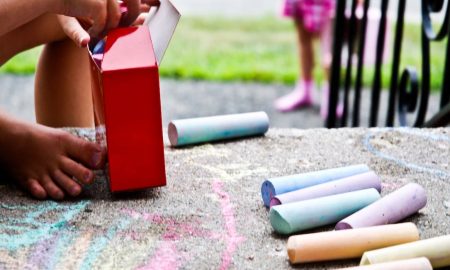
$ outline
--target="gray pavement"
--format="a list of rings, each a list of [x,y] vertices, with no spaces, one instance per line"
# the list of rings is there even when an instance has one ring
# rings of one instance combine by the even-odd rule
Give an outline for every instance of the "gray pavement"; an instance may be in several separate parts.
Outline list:
[[[269,223],[267,210],[263,207],[259,188],[265,178],[299,173],[354,164],[365,163],[379,175],[383,182],[383,196],[410,182],[420,183],[427,190],[429,204],[417,214],[407,220],[415,223],[419,229],[421,238],[425,239],[450,233],[450,169],[449,165],[450,147],[450,129],[429,129],[344,129],[336,130],[314,129],[305,130],[291,129],[272,129],[263,137],[177,149],[170,148],[166,143],[165,153],[168,184],[164,187],[139,193],[110,196],[104,175],[99,173],[95,184],[87,189],[80,200],[66,201],[61,203],[36,201],[14,188],[0,185],[0,269],[289,269],[293,267],[287,261],[286,244],[287,238],[275,234]],[[359,259],[345,261],[299,265],[299,269],[327,269],[358,264]],[[92,131],[77,132],[81,135],[92,136]],[[332,225],[314,231],[332,230]]]
[[[276,98],[292,90],[292,86],[251,83],[243,83],[235,82],[227,83],[200,81],[181,81],[162,79],[161,84],[161,94],[163,113],[163,121],[165,128],[171,120],[186,118],[257,111],[267,111],[271,122],[271,127],[286,128],[314,128],[323,127],[323,121],[319,115],[320,92],[316,92],[314,98],[317,104],[312,107],[288,113],[277,112],[272,105]],[[22,119],[29,121],[34,121],[34,107],[33,76],[23,76],[0,75],[0,108]],[[368,114],[370,106],[370,92],[367,90],[362,93],[361,126],[368,126]],[[381,99],[379,125],[383,126],[385,117],[387,100],[387,92],[383,91]],[[439,110],[439,96],[431,95],[429,105],[429,117]],[[415,118],[415,114],[409,117]],[[413,124],[413,119],[409,121]]]

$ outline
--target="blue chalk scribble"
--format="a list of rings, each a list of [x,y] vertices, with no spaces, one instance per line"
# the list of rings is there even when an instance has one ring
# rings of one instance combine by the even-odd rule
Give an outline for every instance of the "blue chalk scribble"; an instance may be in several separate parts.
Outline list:
[[[54,253],[49,256],[48,255],[49,260],[45,269],[51,270],[56,268],[57,265],[60,261],[67,253],[67,247],[76,240],[79,236],[79,234],[77,233],[68,234],[60,233],[61,236],[58,238],[53,249],[54,249]]]
[[[420,137],[430,141],[439,141],[450,142],[450,137],[444,135],[434,134],[427,132],[409,128],[383,128],[381,129],[375,129],[375,132],[370,132],[364,137],[363,142],[364,147],[370,152],[376,156],[383,159],[391,161],[402,167],[408,168],[417,171],[431,174],[436,176],[440,178],[448,179],[450,177],[450,173],[446,172],[446,171],[421,165],[419,165],[405,161],[377,150],[371,143],[370,141],[378,134],[392,131],[396,131],[402,133]]]
[[[11,211],[11,216],[6,215],[1,217],[0,228],[0,248],[6,249],[11,251],[16,250],[22,247],[33,245],[39,241],[45,240],[50,237],[55,233],[67,227],[68,222],[75,216],[85,209],[89,202],[83,201],[73,204],[63,204],[49,201],[35,205],[12,205],[4,203],[0,204],[0,208],[6,209]],[[46,221],[49,217],[54,218],[51,222]]]
[[[107,246],[110,242],[116,235],[117,233],[126,229],[131,222],[130,220],[119,220],[118,224],[109,228],[105,235],[100,236],[95,238],[89,247],[85,257],[79,270],[85,270],[92,269],[92,265],[96,259]]]

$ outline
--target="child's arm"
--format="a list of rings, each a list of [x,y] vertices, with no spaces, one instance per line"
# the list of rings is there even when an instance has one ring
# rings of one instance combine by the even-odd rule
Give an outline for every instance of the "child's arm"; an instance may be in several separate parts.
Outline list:
[[[117,0],[0,0],[0,36],[15,29],[20,26],[46,13],[52,13],[75,17],[83,18],[91,22],[91,26],[86,32],[76,20],[68,21],[72,24],[70,30],[78,35],[76,42],[79,45],[86,45],[89,40],[89,36],[95,37],[104,34],[110,29],[118,26],[122,15]],[[125,24],[131,24],[138,16],[140,12],[141,0],[124,0],[128,10],[124,18]],[[144,0],[148,2],[153,0]],[[69,37],[73,38],[73,35]]]
[[[126,12],[121,12],[117,1],[113,0],[113,2],[108,2],[108,20],[102,31],[97,34],[94,30],[94,25],[92,25],[92,20],[79,18],[77,19],[69,16],[59,15],[58,19],[63,30],[69,38],[73,40],[79,47],[86,47],[90,40],[90,36],[96,36],[101,37],[107,34],[108,31],[115,28],[120,25],[123,26],[127,26],[137,22],[138,21],[138,17],[141,12],[147,12],[151,6],[157,6],[160,4],[159,0],[145,0],[139,1],[137,7],[133,6],[135,5],[134,0],[123,1],[127,6]],[[89,29],[88,32],[84,29]]]
[[[33,0],[2,0],[0,3],[0,35],[2,35],[13,30],[22,25],[29,22],[38,17],[46,13],[53,13],[86,18],[92,21],[91,31],[92,35],[98,35],[104,28],[107,23],[107,20],[112,20],[116,17],[112,16],[108,17],[108,10],[111,14],[114,14],[112,8],[108,9],[108,5],[112,7],[117,6],[117,13],[120,13],[117,2],[113,0]],[[128,0],[131,1],[139,2],[139,0]]]
[[[54,11],[58,10],[57,2],[53,0],[2,0],[0,3],[0,36],[42,15],[47,12]]]

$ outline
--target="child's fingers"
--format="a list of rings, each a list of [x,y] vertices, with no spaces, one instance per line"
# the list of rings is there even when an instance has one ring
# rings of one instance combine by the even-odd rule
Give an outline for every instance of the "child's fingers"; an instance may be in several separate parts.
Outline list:
[[[158,0],[141,0],[141,3],[151,6],[158,6],[160,5],[160,1]]]
[[[125,3],[127,8],[127,12],[123,14],[123,16],[121,21],[121,25],[127,26],[130,25],[136,20],[140,13],[140,4],[141,4],[140,0],[124,0],[124,4]]]
[[[93,24],[93,20],[89,18],[83,18],[77,17],[77,19],[82,27],[84,28],[82,29],[89,29]]]
[[[108,0],[107,5],[108,10],[107,21],[105,29],[102,35],[106,35],[107,34],[109,30],[116,28],[119,24],[122,15],[120,10],[119,3],[115,0]]]
[[[90,40],[90,36],[89,35],[83,28],[78,21],[78,20],[72,17],[62,16],[64,15],[58,15],[58,18],[60,22],[61,26],[63,30],[69,38],[73,40],[79,47],[86,47]]]
[[[148,13],[141,13],[133,24],[135,26],[142,25],[147,17],[148,15]]]
[[[151,8],[151,6],[145,4],[141,4],[140,7],[140,12],[143,13],[149,12]]]
[[[106,23],[107,25],[107,13],[108,9],[107,5],[101,5],[96,11],[96,12],[92,17],[93,23],[92,27],[88,30],[89,35],[92,37],[100,37],[103,32],[104,34]]]

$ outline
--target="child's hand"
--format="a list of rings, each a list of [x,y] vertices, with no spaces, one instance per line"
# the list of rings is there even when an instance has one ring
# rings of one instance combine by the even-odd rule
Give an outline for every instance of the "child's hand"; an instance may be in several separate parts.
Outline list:
[[[137,19],[139,15],[145,7],[155,6],[159,4],[159,0],[125,0],[124,2],[127,8],[126,12],[122,14],[120,10],[119,3],[115,0],[83,0],[75,2],[68,0],[65,5],[63,15],[58,16],[62,28],[66,35],[74,41],[79,47],[86,47],[89,42],[91,37],[97,37],[101,38],[107,34],[109,30],[113,29],[120,25],[126,26],[131,24]],[[78,20],[72,17],[78,17]]]
[[[119,4],[116,0],[80,0],[76,1],[70,0],[62,0],[64,4],[63,5],[62,14],[68,16],[73,17],[84,18],[91,21],[92,23],[91,27],[87,31],[91,37],[97,37],[111,28],[117,27],[122,15],[120,11]],[[139,4],[140,0],[127,0],[126,3],[131,15],[134,10]]]
[[[158,0],[142,0],[141,3],[140,10],[140,14],[132,24],[132,25],[139,26],[137,25],[142,25],[149,14],[147,13],[150,11],[151,7],[155,7],[160,5],[160,1]]]
[[[140,0],[136,10],[133,10],[133,12],[130,11],[128,4],[127,5],[127,12],[124,14],[120,23],[121,26],[128,26],[134,24],[136,24],[136,20],[138,20],[138,16],[143,13],[148,12],[152,6],[159,6],[161,1],[157,0]]]
[[[58,15],[57,17],[62,28],[66,35],[78,45],[76,46],[83,47],[87,47],[90,41],[90,36],[83,27],[77,19],[75,18],[62,15]],[[84,25],[88,24],[86,22],[82,24]],[[89,27],[85,27],[86,29]]]

